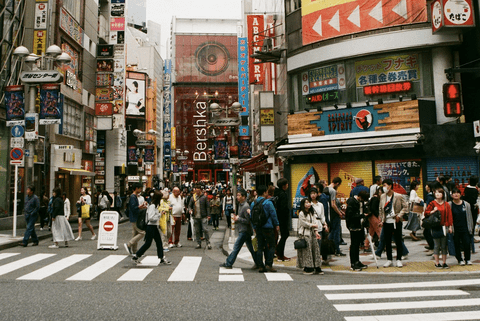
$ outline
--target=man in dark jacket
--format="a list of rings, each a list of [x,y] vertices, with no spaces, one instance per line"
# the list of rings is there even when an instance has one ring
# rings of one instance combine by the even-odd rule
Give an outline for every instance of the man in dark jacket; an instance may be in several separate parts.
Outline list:
[[[276,210],[280,228],[280,233],[281,237],[276,247],[277,259],[284,261],[290,261],[291,258],[285,257],[284,253],[285,245],[287,239],[289,235],[289,218],[290,212],[287,192],[288,186],[288,181],[286,178],[282,178],[277,181],[277,186],[278,186],[275,190],[274,195],[276,199]]]
[[[350,232],[351,237],[350,256],[351,268],[354,270],[361,270],[364,268],[368,267],[359,261],[359,248],[362,243],[364,239],[364,229],[361,221],[365,218],[365,205],[368,200],[369,196],[369,191],[360,191],[358,195],[352,196],[347,200],[347,207],[345,213],[346,225]]]
[[[195,192],[193,196],[190,200],[188,208],[191,216],[194,220],[195,236],[197,243],[196,249],[201,249],[201,237],[202,231],[204,237],[207,244],[207,248],[210,249],[212,248],[209,240],[209,236],[207,228],[210,217],[210,208],[208,200],[204,193],[203,193],[200,185],[195,185]]]

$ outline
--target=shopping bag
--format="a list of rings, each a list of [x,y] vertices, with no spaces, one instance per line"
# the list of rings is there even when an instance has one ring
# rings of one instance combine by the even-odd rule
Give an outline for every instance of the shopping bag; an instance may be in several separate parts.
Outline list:
[[[86,204],[85,204],[81,206],[81,218],[84,219],[90,219],[90,205]]]

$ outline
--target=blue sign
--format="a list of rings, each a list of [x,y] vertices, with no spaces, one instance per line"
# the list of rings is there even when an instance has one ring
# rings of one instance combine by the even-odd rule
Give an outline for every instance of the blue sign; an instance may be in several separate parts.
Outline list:
[[[243,108],[242,112],[239,112],[240,116],[249,116],[249,105],[248,107],[249,99],[249,84],[248,61],[248,41],[246,37],[242,38],[238,38],[238,88],[239,102]]]
[[[29,157],[30,155],[30,150],[29,149],[25,149],[24,154],[25,152],[25,156]]]
[[[11,132],[12,137],[23,137],[24,133],[24,127],[19,125],[16,125],[12,127]]]

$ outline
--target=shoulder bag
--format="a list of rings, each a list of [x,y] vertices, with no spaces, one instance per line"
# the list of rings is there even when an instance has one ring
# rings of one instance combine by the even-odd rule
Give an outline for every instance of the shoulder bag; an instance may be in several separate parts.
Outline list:
[[[299,250],[297,249],[302,249],[307,248],[307,242],[304,236],[305,234],[305,229],[304,227],[303,235],[298,237],[298,239],[294,241],[294,249]],[[311,222],[311,219],[310,220]]]

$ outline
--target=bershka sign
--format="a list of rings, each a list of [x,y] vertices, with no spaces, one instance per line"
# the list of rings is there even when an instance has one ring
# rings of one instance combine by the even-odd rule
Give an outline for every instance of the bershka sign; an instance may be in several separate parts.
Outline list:
[[[248,48],[249,56],[249,84],[264,84],[264,71],[263,73],[264,65],[257,59],[251,58],[251,55],[258,51],[261,51],[265,34],[265,30],[264,15],[247,15]]]
[[[195,106],[195,113],[193,117],[194,119],[194,125],[193,125],[197,143],[196,144],[195,151],[193,155],[193,161],[207,161],[207,102],[197,102]]]

